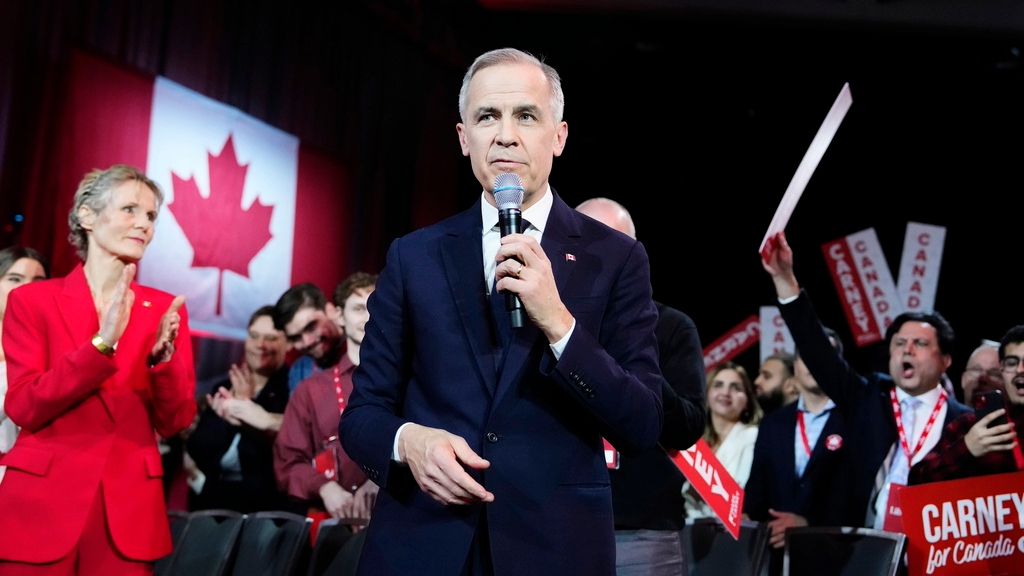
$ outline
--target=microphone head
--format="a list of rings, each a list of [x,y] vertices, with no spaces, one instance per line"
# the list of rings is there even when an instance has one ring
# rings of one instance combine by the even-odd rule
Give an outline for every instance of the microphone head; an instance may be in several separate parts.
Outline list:
[[[520,177],[514,173],[507,172],[498,174],[495,179],[493,194],[498,210],[520,209],[524,196],[524,188]]]

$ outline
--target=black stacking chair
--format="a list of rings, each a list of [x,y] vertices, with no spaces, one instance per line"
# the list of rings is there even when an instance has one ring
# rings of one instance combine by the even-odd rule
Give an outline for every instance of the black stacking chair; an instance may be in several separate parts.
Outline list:
[[[682,531],[681,536],[684,560],[688,567],[688,574],[692,576],[742,575],[759,576],[767,574],[769,564],[767,527],[755,522],[745,521],[741,523],[740,540],[735,540],[720,521],[710,518],[688,520]]]
[[[228,573],[232,564],[235,545],[242,527],[244,516],[238,512],[227,510],[205,510],[190,513],[177,545],[171,555],[169,565],[164,574],[171,576],[194,576],[200,574],[207,576],[221,576]]]
[[[340,522],[335,518],[321,523],[309,567],[308,576],[321,576],[329,574],[333,576],[342,576],[355,575],[365,536],[365,529],[356,533],[352,532],[351,525],[361,525],[365,526],[365,522]]]
[[[171,510],[167,512],[170,528],[172,543],[172,553],[156,562],[154,568],[154,576],[164,576],[169,573],[168,571],[173,554],[173,550],[177,549],[180,538],[188,521],[188,513],[183,511]]]
[[[895,576],[901,564],[906,544],[906,535],[864,528],[830,527],[802,527],[787,529],[785,536],[784,574],[795,576],[828,574],[838,576],[858,576],[862,575]]]
[[[238,576],[291,576],[304,563],[308,549],[308,536],[311,520],[303,516],[287,512],[259,512],[246,515],[236,547],[235,556],[231,574]]]

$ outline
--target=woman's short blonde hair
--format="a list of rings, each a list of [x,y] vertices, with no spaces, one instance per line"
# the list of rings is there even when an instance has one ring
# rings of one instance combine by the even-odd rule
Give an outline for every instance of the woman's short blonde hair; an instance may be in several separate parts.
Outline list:
[[[158,185],[141,171],[131,166],[119,164],[104,170],[96,169],[86,174],[75,193],[73,205],[68,216],[69,229],[69,240],[82,260],[86,260],[88,252],[88,235],[86,229],[82,226],[78,213],[83,206],[98,214],[106,207],[110,200],[110,194],[113,189],[126,182],[134,180],[144,184],[152,190],[157,200],[157,208],[161,207],[163,200],[163,194]]]

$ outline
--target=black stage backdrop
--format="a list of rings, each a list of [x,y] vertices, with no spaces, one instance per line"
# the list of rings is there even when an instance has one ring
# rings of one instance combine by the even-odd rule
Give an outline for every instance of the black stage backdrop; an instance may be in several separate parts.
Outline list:
[[[589,11],[492,10],[471,2],[356,1],[322,7],[307,3],[253,1],[0,0],[0,245],[19,241],[17,217],[28,203],[46,200],[45,175],[57,161],[45,152],[61,134],[53,119],[71,50],[84,50],[125,66],[166,77],[292,133],[346,164],[356,191],[355,219],[336,230],[348,244],[353,269],[379,270],[391,239],[468,206],[480,192],[455,138],[457,88],[466,66],[483,50],[512,44],[544,57],[563,74],[570,134],[565,155],[556,161],[552,184],[571,205],[597,194],[617,199],[631,210],[651,256],[655,297],[693,315],[706,344],[774,298],[772,289],[755,251],[793,172],[843,82],[850,82],[855,102],[787,227],[800,279],[813,296],[826,322],[838,328],[859,367],[883,368],[884,349],[855,350],[819,247],[822,243],[868,227],[876,228],[895,277],[907,220],[948,227],[936,305],[959,332],[954,379],[979,338],[997,338],[1011,325],[1024,322],[1016,268],[1022,184],[1024,75],[1020,54],[1024,31],[1013,12],[999,26],[955,26],[956,17],[935,21],[822,18],[663,8]],[[862,3],[870,16],[901,3]],[[755,353],[740,358],[755,370]]]

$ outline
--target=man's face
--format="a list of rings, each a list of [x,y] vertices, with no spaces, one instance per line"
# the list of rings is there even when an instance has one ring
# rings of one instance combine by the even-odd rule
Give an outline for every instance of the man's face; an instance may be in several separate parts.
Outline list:
[[[474,74],[469,86],[464,122],[456,125],[463,154],[470,157],[474,174],[485,190],[491,191],[496,175],[505,172],[513,172],[519,175],[525,189],[523,209],[532,205],[546,189],[554,157],[561,155],[567,135],[567,123],[554,120],[550,87],[542,69],[530,64],[503,64],[485,68]],[[493,196],[488,191],[488,199],[493,203]]]
[[[369,313],[367,307],[367,300],[374,288],[370,287],[356,290],[345,300],[341,313],[343,331],[350,344],[360,346],[365,334],[365,326],[369,318]]]
[[[258,316],[249,328],[245,344],[246,362],[251,370],[262,373],[272,373],[283,365],[287,346],[285,338],[282,332],[275,329],[272,318],[268,316]]]
[[[927,322],[908,321],[891,337],[889,367],[890,375],[897,386],[912,395],[916,395],[927,392],[939,384],[941,375],[947,370],[951,362],[950,356],[943,354],[939,347],[937,330]]]
[[[1024,404],[1024,342],[1009,343],[1005,346],[1002,372],[1008,401],[1014,404]]]
[[[979,378],[983,373],[1000,370],[1000,364],[998,356],[998,351],[995,347],[989,346],[985,346],[976,350],[969,359],[961,378],[961,385],[964,395],[964,402],[969,406],[973,405],[973,395],[977,389]]]
[[[763,363],[755,380],[754,385],[759,399],[769,399],[782,397],[784,393],[784,382],[790,375],[783,362],[777,359],[769,359]]]
[[[340,343],[341,339],[341,333],[336,324],[330,320],[327,314],[324,310],[309,307],[305,307],[298,310],[286,325],[284,331],[289,344],[301,354],[308,355],[318,362],[330,356]]]

